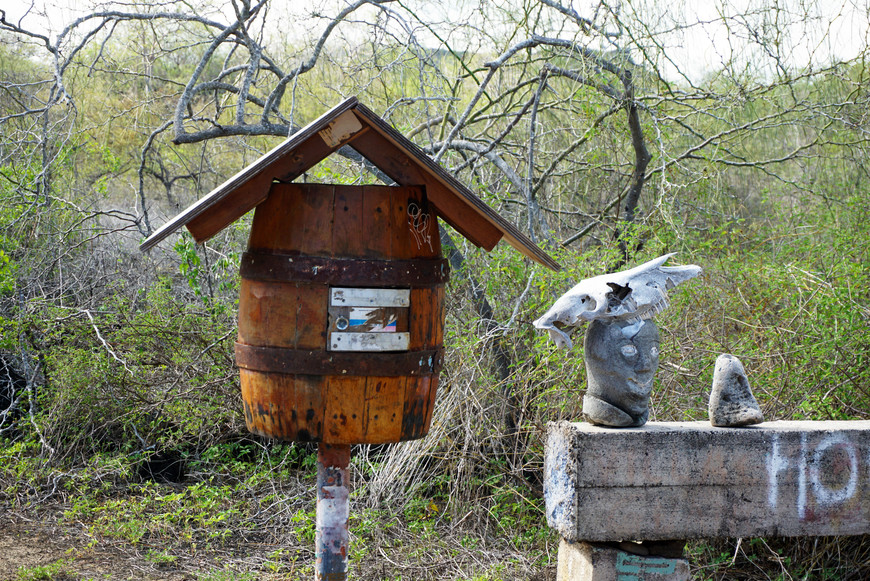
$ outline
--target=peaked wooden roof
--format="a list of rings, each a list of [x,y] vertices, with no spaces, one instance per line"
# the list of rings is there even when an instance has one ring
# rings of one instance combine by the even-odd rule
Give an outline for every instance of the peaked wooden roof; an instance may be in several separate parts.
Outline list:
[[[494,211],[407,138],[352,96],[306,126],[166,223],[141,244],[140,250],[148,250],[181,226],[186,226],[197,242],[205,241],[266,199],[272,181],[290,182],[344,145],[352,147],[397,183],[404,186],[426,185],[427,199],[438,215],[475,245],[490,251],[502,237],[522,254],[554,270],[559,270],[561,266],[534,244],[514,226]]]

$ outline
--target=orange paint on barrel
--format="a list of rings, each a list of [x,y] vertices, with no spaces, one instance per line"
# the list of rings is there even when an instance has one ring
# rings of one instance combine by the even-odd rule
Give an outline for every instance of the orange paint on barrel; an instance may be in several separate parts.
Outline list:
[[[420,217],[427,205],[424,188],[373,186],[358,187],[316,184],[273,184],[268,199],[256,209],[242,278],[237,351],[258,347],[271,347],[267,364],[264,358],[238,357],[248,429],[276,439],[318,441],[335,444],[396,442],[424,437],[428,431],[443,343],[445,271],[441,267],[440,241],[435,216]],[[410,298],[403,307],[371,307],[372,311],[393,312],[398,324],[387,327],[371,324],[378,337],[408,333],[407,348],[396,354],[384,351],[329,354],[329,334],[360,329],[336,324],[336,318],[354,312],[352,307],[331,307],[332,290],[346,287],[376,299],[396,293],[377,290],[407,287]],[[401,285],[383,278],[367,281],[358,277],[389,268],[396,263]],[[383,369],[363,372],[365,359],[377,355]],[[379,349],[378,345],[405,344],[387,341],[361,342],[359,349]],[[416,367],[408,370],[415,352],[420,354]],[[318,369],[300,362],[317,358]],[[412,268],[417,260],[431,266]],[[409,205],[417,209],[415,216],[408,216]]]

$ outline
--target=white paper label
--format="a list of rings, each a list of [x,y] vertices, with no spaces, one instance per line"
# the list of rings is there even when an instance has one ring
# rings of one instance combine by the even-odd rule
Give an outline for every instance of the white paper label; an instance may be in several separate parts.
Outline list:
[[[374,289],[352,288],[331,288],[330,306],[375,307],[410,307],[410,289]]]
[[[404,351],[409,349],[409,333],[405,332],[394,333],[374,332],[366,333],[331,333],[329,340],[329,351]]]

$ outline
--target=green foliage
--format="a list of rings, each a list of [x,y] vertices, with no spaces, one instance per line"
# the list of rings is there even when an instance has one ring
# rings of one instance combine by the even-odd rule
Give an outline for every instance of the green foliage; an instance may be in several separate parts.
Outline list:
[[[398,451],[373,451],[374,462],[354,464],[363,479],[351,523],[353,566],[384,564],[380,551],[425,562],[436,551],[458,558],[500,548],[503,557],[468,568],[457,579],[527,578],[546,565],[556,539],[543,523],[540,482],[547,421],[579,418],[585,379],[580,328],[570,353],[560,352],[530,324],[576,281],[609,269],[620,258],[615,231],[632,251],[631,265],[673,250],[677,261],[701,264],[706,274],[671,293],[672,307],[659,317],[663,343],[653,402],[655,420],[704,419],[714,357],[724,351],[741,357],[768,419],[865,419],[870,411],[870,349],[866,340],[870,298],[870,229],[866,175],[865,65],[858,61],[781,85],[765,85],[749,71],[714,73],[689,99],[678,84],[663,89],[651,70],[636,69],[643,128],[655,156],[635,223],[626,224],[621,204],[603,208],[622,191],[631,173],[632,150],[623,109],[598,87],[614,82],[606,68],[584,67],[589,85],[551,75],[538,114],[533,179],[550,231],[536,233],[565,270],[550,274],[501,243],[488,255],[463,246],[467,268],[454,274],[448,298],[447,358],[430,438],[406,454],[408,470],[387,470]],[[239,250],[251,219],[239,220],[206,248],[184,233],[167,253],[142,259],[132,247],[145,225],[109,208],[148,208],[151,221],[176,212],[273,146],[275,138],[257,137],[180,146],[158,133],[150,152],[142,152],[143,137],[172,117],[177,97],[211,39],[201,27],[159,20],[113,24],[111,37],[96,36],[67,69],[65,84],[75,100],[76,116],[65,121],[52,109],[53,135],[41,135],[29,118],[4,121],[0,175],[0,351],[26,355],[38,363],[37,388],[21,438],[0,443],[0,499],[21,512],[58,498],[67,504],[64,522],[82,524],[94,538],[133,545],[154,568],[175,566],[187,550],[253,539],[263,565],[256,575],[224,566],[196,575],[204,580],[308,576],[315,517],[312,497],[315,456],[304,448],[245,438],[232,353]],[[576,69],[576,54],[554,49],[525,51],[502,69],[481,68],[490,55],[430,50],[424,59],[398,42],[382,38],[343,49],[327,45],[316,68],[294,79],[279,110],[298,127],[344,96],[353,93],[424,147],[444,139],[490,69],[493,80],[461,129],[461,139],[482,148],[506,131],[491,151],[521,176],[528,174],[528,119],[519,111],[533,94],[543,63]],[[747,539],[736,553],[731,543],[700,545],[692,552],[702,578],[724,578],[736,565],[762,570],[764,577],[836,578],[843,567],[821,565],[785,545]],[[441,161],[510,221],[524,225],[528,207],[517,184],[471,151],[448,151]],[[52,72],[23,44],[0,45],[0,76],[20,86],[36,86]],[[172,488],[141,481],[136,468],[157,450],[176,449],[191,466],[190,481]],[[233,95],[224,102],[203,89],[192,102],[189,130],[234,121]],[[300,179],[340,184],[376,182],[360,164],[333,156]],[[222,63],[246,70],[243,43],[231,51],[218,47],[199,80],[232,83],[237,75],[220,76]],[[511,38],[486,38],[496,52],[535,31],[539,18],[526,8],[503,18],[518,25]],[[310,47],[285,45],[275,50],[270,62],[289,70]],[[8,98],[0,104],[3,116],[46,99],[48,89],[35,88],[28,102]],[[131,199],[129,190],[142,154],[146,200]],[[379,505],[373,482],[391,473],[388,508]],[[249,120],[270,82],[261,75],[252,86]],[[28,578],[61,578],[63,565],[27,570]],[[589,225],[596,227],[567,250],[556,245]],[[795,158],[775,161],[795,149]]]
[[[20,567],[16,574],[15,581],[70,581],[76,578],[67,573],[67,569],[68,563],[66,559],[61,559],[49,564],[31,567]]]
[[[179,270],[190,288],[199,299],[211,310],[218,314],[225,316],[232,316],[228,309],[227,301],[218,300],[220,296],[238,296],[239,280],[237,269],[240,254],[233,252],[223,254],[215,261],[211,263],[204,261],[202,257],[208,257],[208,251],[196,245],[191,235],[184,231],[179,237],[173,248],[180,259]]]
[[[41,475],[47,467],[44,459],[40,457],[40,446],[37,441],[25,439],[20,439],[14,442],[0,441],[0,499],[13,503],[28,491],[34,490]]]
[[[254,573],[238,571],[230,569],[222,569],[198,574],[195,579],[198,581],[257,581],[258,577]]]
[[[310,543],[314,543],[316,530],[316,515],[314,510],[301,510],[296,512],[290,517],[290,521],[294,524],[296,535],[300,542]]]
[[[693,566],[692,578],[701,581],[712,581],[720,579],[756,579],[759,575],[778,581],[797,580],[818,580],[831,581],[851,578],[866,571],[867,548],[865,536],[839,538],[831,537],[810,537],[802,539],[781,538],[696,541],[687,543],[686,554]]]
[[[6,252],[0,247],[0,295],[8,295],[12,293],[15,287],[16,277],[18,266]]]
[[[233,333],[233,321],[173,299],[165,283],[159,282],[148,291],[132,300],[117,294],[99,312],[58,310],[53,318],[35,324],[32,334],[39,335],[50,388],[40,392],[40,421],[48,439],[65,449],[116,450],[130,452],[148,446],[171,449],[184,444],[215,441],[223,434],[237,430],[241,420],[238,406],[237,377],[232,371],[231,337]]]
[[[853,200],[845,200],[834,209],[808,206],[793,214],[769,207],[775,218],[766,223],[737,221],[685,238],[689,253],[678,258],[703,265],[705,276],[672,294],[672,306],[660,319],[663,328],[662,369],[656,404],[662,419],[705,418],[704,403],[712,377],[712,363],[718,353],[728,352],[741,358],[768,419],[865,419],[870,408],[870,393],[864,388],[870,378],[867,364],[870,352],[863,338],[870,313],[867,308],[870,277],[870,232],[859,216],[864,212]],[[843,227],[829,227],[836,219]]]
[[[179,491],[168,491],[153,483],[133,484],[125,497],[115,499],[89,495],[77,498],[70,508],[64,512],[64,518],[71,522],[87,523],[90,535],[119,539],[135,545],[146,541],[174,539],[186,543],[223,543],[239,532],[233,528],[245,507],[236,505],[232,500],[233,488],[227,485],[214,485],[208,482],[200,482]],[[171,555],[167,556],[165,552],[151,552],[151,562],[163,564],[172,561]]]
[[[164,566],[170,566],[178,560],[178,556],[171,553],[165,550],[159,550],[149,549],[145,556],[146,561],[153,563],[159,567]]]

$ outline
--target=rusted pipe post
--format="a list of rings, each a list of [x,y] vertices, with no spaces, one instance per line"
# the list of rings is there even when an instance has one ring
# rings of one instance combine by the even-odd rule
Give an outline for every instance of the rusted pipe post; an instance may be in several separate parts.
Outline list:
[[[349,510],[349,479],[350,445],[336,445],[320,444],[318,448],[317,467],[317,484],[315,570],[315,581],[343,581],[347,579],[348,548],[349,542],[348,526]]]

